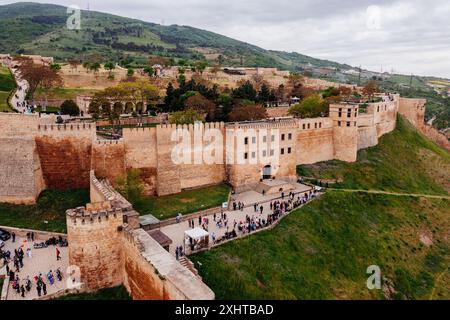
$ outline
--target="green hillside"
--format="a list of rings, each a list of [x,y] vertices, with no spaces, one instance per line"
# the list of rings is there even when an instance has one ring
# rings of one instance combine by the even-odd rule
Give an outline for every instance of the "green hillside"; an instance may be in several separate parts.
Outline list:
[[[223,245],[208,252],[191,256],[204,280],[214,291],[219,299],[450,299],[450,276],[448,269],[450,259],[449,226],[450,216],[450,200],[446,198],[419,197],[336,190],[328,190],[323,197],[290,214],[275,229]],[[403,193],[442,194],[447,196],[450,155],[427,140],[400,118],[396,131],[382,138],[379,146],[360,153],[357,164],[330,163],[314,167],[300,168],[312,174],[328,176],[341,175],[344,179],[342,186],[358,189],[377,189],[390,190]],[[367,268],[371,265],[378,265],[386,282],[381,290],[368,290],[366,286]],[[430,157],[438,167],[425,164],[424,155]],[[385,167],[384,172],[376,173],[381,167]]]
[[[12,111],[8,104],[8,99],[12,90],[15,88],[15,83],[11,74],[8,68],[4,67],[0,65],[0,112],[8,112]]]
[[[205,50],[209,53],[223,56],[223,65],[240,65],[242,60],[244,66],[276,67],[292,70],[297,70],[307,63],[319,66],[337,66],[345,70],[348,66],[317,59],[298,54],[264,50],[258,47],[211,32],[190,27],[177,25],[165,26],[98,12],[81,11],[81,30],[67,30],[66,25],[67,15],[65,7],[55,5],[31,3],[17,3],[0,6],[0,52],[38,54],[52,56],[61,61],[70,58],[81,58],[86,55],[94,53],[101,54],[104,58],[118,61],[131,58],[135,64],[144,63],[149,55],[161,55],[169,57],[197,60],[208,59],[204,55]],[[218,63],[214,59],[210,63]]]

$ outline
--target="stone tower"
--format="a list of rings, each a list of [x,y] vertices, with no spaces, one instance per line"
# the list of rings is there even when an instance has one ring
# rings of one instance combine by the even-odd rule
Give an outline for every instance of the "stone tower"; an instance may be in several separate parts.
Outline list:
[[[330,105],[330,117],[333,122],[333,133],[334,155],[334,159],[350,162],[356,161],[357,157],[358,131],[358,124],[357,124],[359,105],[357,104],[336,104],[334,105]]]

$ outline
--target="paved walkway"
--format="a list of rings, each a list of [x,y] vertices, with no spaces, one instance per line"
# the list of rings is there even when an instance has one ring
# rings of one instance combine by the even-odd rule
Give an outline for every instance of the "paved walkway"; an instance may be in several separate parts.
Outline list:
[[[349,189],[327,188],[327,190],[332,191],[338,191],[352,193],[362,193],[377,194],[392,195],[399,196],[418,197],[422,197],[436,199],[450,199],[450,196],[438,195],[421,194],[409,193],[403,193],[393,192],[378,190]]]
[[[21,113],[22,113],[26,112],[26,102],[25,104],[26,93],[28,89],[28,85],[27,81],[22,79],[20,75],[20,72],[16,69],[12,68],[10,69],[16,81],[17,85],[18,86],[16,91],[13,95],[11,99],[11,104],[14,109]]]
[[[270,210],[270,202],[281,197],[281,193],[272,194],[263,196],[263,195],[254,191],[249,191],[234,196],[231,202],[243,202],[246,207],[245,207],[243,211],[238,210],[234,211],[233,210],[223,211],[226,213],[228,221],[229,231],[233,230],[234,220],[238,223],[241,221],[245,222],[246,214],[257,219],[267,219],[267,214],[272,213]],[[176,246],[183,246],[184,236],[185,231],[190,229],[188,220],[180,223],[169,225],[161,228],[160,230],[170,238],[173,242],[169,249],[170,252],[175,255]],[[213,215],[209,215],[202,218],[208,217],[209,223],[210,247],[212,244],[211,235],[214,233],[217,239],[224,236],[227,229],[226,227],[219,228],[214,221]],[[295,190],[291,190],[295,193],[299,193],[302,195],[313,188],[302,184],[294,183]],[[253,205],[255,203],[259,203],[258,207],[263,204],[263,213],[260,215],[259,210],[255,213]],[[197,217],[194,221],[196,228],[200,225]],[[285,200],[288,200],[288,196],[289,192],[285,192]],[[238,238],[234,239],[238,239],[241,234],[238,232]],[[220,219],[220,213],[216,215]]]
[[[25,298],[23,298],[13,289],[11,283],[9,286],[7,300],[29,300],[38,298],[36,287],[36,283],[33,278],[41,273],[43,279],[47,286],[47,294],[49,295],[57,292],[62,289],[65,289],[66,285],[65,278],[68,265],[68,247],[58,247],[61,253],[61,260],[57,261],[56,258],[56,246],[51,246],[40,249],[33,249],[33,243],[26,240],[26,238],[16,238],[16,242],[13,243],[11,239],[5,242],[5,247],[2,249],[5,251],[9,250],[12,258],[14,254],[14,249],[21,247],[25,254],[23,261],[24,266],[17,275],[19,276],[20,284],[25,286],[25,280],[28,275],[33,284],[30,292],[25,292]],[[50,284],[46,276],[49,270],[52,270],[55,278],[55,281],[53,285]],[[59,267],[63,275],[63,279],[61,282],[57,282],[55,270]],[[31,248],[31,258],[27,257],[26,252],[27,248]],[[5,267],[1,267],[0,270],[0,274],[6,274]],[[14,269],[13,262],[12,260],[9,263],[10,269]],[[0,266],[4,262],[0,261]],[[40,240],[36,242],[42,242]]]

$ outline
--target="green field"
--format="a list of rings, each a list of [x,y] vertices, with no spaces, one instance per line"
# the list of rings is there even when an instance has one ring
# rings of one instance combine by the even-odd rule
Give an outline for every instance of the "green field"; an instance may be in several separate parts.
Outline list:
[[[101,289],[95,292],[91,293],[72,294],[60,297],[54,300],[131,300],[131,298],[126,290],[124,286],[119,286],[113,288]]]
[[[12,76],[10,72],[7,67],[0,66],[0,112],[11,112],[12,110],[9,106],[7,101],[9,97],[11,90],[12,92],[15,88],[15,83]]]
[[[83,206],[89,202],[89,190],[81,189],[77,190],[61,191],[50,190],[46,190],[41,193],[35,205],[16,205],[0,203],[0,225],[14,227],[57,232],[66,232],[66,218],[65,213],[67,209]]]
[[[142,215],[151,214],[161,220],[167,219],[175,216],[179,213],[185,214],[192,213],[219,206],[228,199],[229,190],[229,186],[224,184],[185,191],[178,194],[158,197],[145,197],[133,203],[134,208]]]
[[[191,256],[206,284],[213,289],[217,299],[450,299],[450,274],[448,270],[450,259],[450,242],[448,237],[450,216],[450,200],[424,197],[413,197],[328,190],[324,196],[289,215],[274,229],[244,239],[231,242],[207,252]],[[321,177],[343,177],[344,181],[340,187],[350,188],[391,190],[407,193],[411,192],[447,195],[449,153],[437,147],[417,133],[413,128],[400,119],[396,130],[382,138],[378,146],[359,153],[358,163],[348,164],[332,162],[315,166],[299,167],[300,171]],[[369,265],[378,265],[386,281],[384,288],[393,288],[394,292],[366,289],[367,276],[366,271]]]

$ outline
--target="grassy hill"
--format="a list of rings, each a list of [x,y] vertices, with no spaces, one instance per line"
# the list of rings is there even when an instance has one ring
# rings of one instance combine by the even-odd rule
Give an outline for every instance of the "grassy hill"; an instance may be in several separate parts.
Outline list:
[[[242,59],[244,66],[277,67],[284,69],[296,70],[309,63],[319,66],[337,66],[343,69],[349,68],[349,66],[323,60],[316,59],[295,53],[270,51],[211,32],[190,27],[177,25],[165,26],[98,12],[82,11],[81,30],[67,30],[66,25],[67,15],[65,7],[56,5],[29,3],[18,3],[0,6],[0,52],[38,54],[52,56],[61,61],[73,57],[78,58],[88,54],[97,53],[102,55],[105,59],[118,60],[131,58],[135,64],[144,63],[149,55],[163,55],[168,57],[198,60],[211,57],[204,52],[216,58],[220,53],[224,58],[224,65],[240,65]]]
[[[10,72],[7,68],[0,65],[0,112],[11,111],[12,111],[8,104],[8,100],[10,93],[15,87],[15,83]]]
[[[449,230],[450,212],[450,200],[357,192],[329,191],[323,197],[290,214],[275,229],[223,245],[208,252],[191,256],[192,261],[201,263],[199,270],[203,279],[214,291],[218,299],[450,299],[450,275],[448,271],[450,256]],[[378,146],[359,153],[357,164],[330,163],[299,168],[319,177],[340,175],[345,179],[341,186],[362,189],[380,189],[407,193],[415,192],[447,195],[450,155],[430,142],[404,121],[400,119],[396,130],[382,138]],[[378,265],[386,282],[381,290],[368,290],[366,286],[367,275],[366,270],[369,265]],[[427,157],[433,161],[427,164]],[[394,289],[390,294],[388,288]]]

